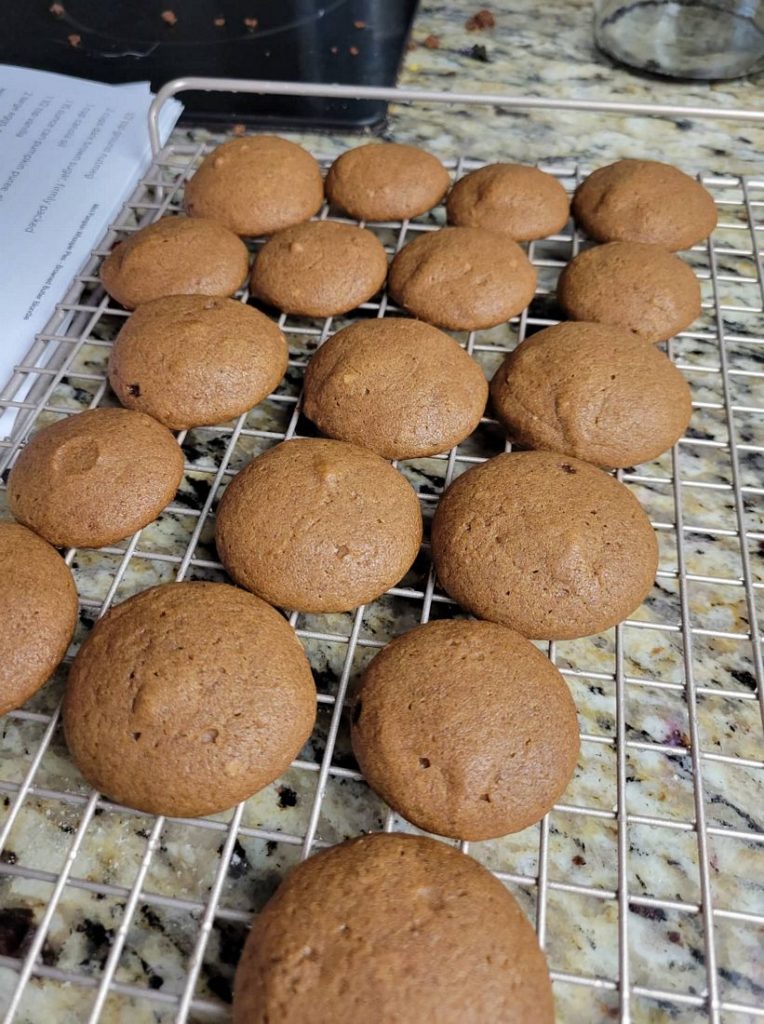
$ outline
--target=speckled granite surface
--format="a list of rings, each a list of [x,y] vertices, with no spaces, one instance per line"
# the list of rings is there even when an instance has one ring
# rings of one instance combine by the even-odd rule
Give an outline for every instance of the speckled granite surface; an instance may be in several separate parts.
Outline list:
[[[584,742],[575,780],[546,824],[505,839],[471,845],[470,853],[504,876],[532,919],[540,923],[555,982],[559,1022],[592,1022],[619,1019],[616,695],[623,691],[628,907],[622,907],[630,946],[631,1020],[706,1022],[706,943],[701,905],[706,887],[715,907],[714,944],[723,1024],[754,1020],[746,1008],[764,1005],[761,785],[762,738],[733,481],[739,480],[755,604],[762,594],[762,472],[764,381],[761,353],[761,298],[740,184],[715,182],[723,223],[714,238],[717,287],[709,279],[709,254],[701,249],[688,256],[703,280],[705,313],[671,348],[691,382],[696,405],[689,434],[675,452],[624,474],[658,526],[662,571],[648,600],[618,632],[555,645],[551,652],[573,688]],[[296,621],[313,666],[320,695],[318,727],[294,768],[246,804],[229,861],[220,862],[231,812],[202,822],[165,822],[150,860],[102,1016],[105,1023],[173,1021],[216,873],[221,872],[220,900],[202,960],[188,1020],[226,1019],[232,975],[248,920],[301,855],[303,838],[314,829],[317,846],[387,824],[400,827],[358,777],[344,720],[331,750],[332,701],[385,641],[420,621],[429,598],[426,550],[401,586],[357,615],[301,616]],[[193,430],[181,438],[187,462],[185,481],[173,505],[140,535],[128,560],[125,545],[99,552],[75,551],[72,560],[83,604],[79,642],[118,578],[114,601],[174,576],[188,552],[187,578],[224,579],[214,551],[212,517],[193,535],[223,457],[232,472],[291,430],[309,430],[294,414],[303,364],[321,337],[325,324],[291,318],[286,324],[293,362],[277,394],[249,414],[232,447],[233,426]],[[440,49],[415,48],[407,56],[405,82],[423,87],[528,89],[565,95],[597,90],[638,99],[662,87],[611,69],[591,52],[587,4],[554,3],[532,13],[493,3],[498,25],[492,32],[466,33],[466,8],[428,3],[418,19],[414,39],[439,34]],[[28,984],[15,1020],[69,1024],[86,1020],[154,826],[153,820],[100,801],[83,837],[42,948],[42,973]],[[477,113],[399,111],[391,120],[390,137],[422,142],[445,155],[499,156],[592,166],[625,152],[657,156],[696,170],[754,172],[764,136],[749,131],[750,145],[718,130],[625,122],[604,129],[569,115],[554,129],[550,116],[510,119],[490,109]],[[89,794],[55,730],[0,856],[0,1007],[8,1000],[18,975],[1,957],[23,958],[76,837]],[[13,806],[15,790],[28,773],[63,688],[64,670],[18,714],[3,719],[0,762],[0,828]],[[118,309],[105,308],[38,423],[70,410],[114,401],[101,383],[110,340],[124,319]],[[572,248],[569,234],[534,246],[541,292],[522,321],[476,335],[472,350],[489,375],[519,335],[556,318],[553,281]],[[754,103],[756,84],[741,82],[718,87],[668,85],[678,101]],[[401,464],[431,513],[450,464],[443,458]],[[499,427],[489,419],[457,451],[453,472],[504,449]],[[694,823],[700,810],[709,829],[707,870],[701,872]],[[314,152],[329,156],[353,140],[324,136],[305,139]],[[677,581],[677,493],[681,500],[685,588]],[[764,240],[764,188],[751,188],[752,210]],[[328,749],[331,763],[323,799],[316,803],[318,769]],[[684,654],[688,655],[698,699],[690,707],[685,698]],[[436,589],[430,617],[459,613]],[[720,375],[719,323],[724,332],[728,376]],[[693,787],[693,760],[702,761],[703,796]],[[728,442],[732,425],[740,472],[734,477]],[[92,308],[103,293],[88,283],[84,303]],[[475,45],[484,46],[488,64],[467,55]],[[383,228],[380,236],[391,246],[396,234]]]

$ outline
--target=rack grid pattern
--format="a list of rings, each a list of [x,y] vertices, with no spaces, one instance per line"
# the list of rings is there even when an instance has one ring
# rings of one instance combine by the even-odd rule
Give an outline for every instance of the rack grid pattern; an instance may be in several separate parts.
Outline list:
[[[762,596],[764,412],[764,180],[706,176],[721,211],[713,241],[687,254],[703,284],[702,320],[668,344],[668,353],[690,378],[694,401],[693,426],[672,452],[653,463],[618,473],[645,504],[660,540],[661,564],[654,592],[634,617],[602,637],[543,645],[574,691],[582,732],[582,763],[566,798],[536,827],[504,840],[461,846],[491,868],[521,899],[549,956],[560,1021],[664,1019],[732,1024],[764,1018],[764,984],[742,966],[759,958],[764,932],[764,902],[754,880],[761,869],[762,670],[758,609]],[[268,856],[284,868],[356,830],[410,828],[370,795],[349,754],[343,707],[362,666],[390,637],[431,618],[460,614],[435,581],[426,546],[409,576],[376,603],[342,616],[289,615],[317,673],[319,712],[316,734],[282,781],[228,814],[197,820],[154,819],[115,805],[87,788],[67,761],[57,716],[61,677],[4,721],[5,754],[0,756],[0,794],[5,797],[0,834],[0,903],[16,907],[14,940],[0,955],[0,1002],[7,1022],[49,1019],[51,992],[64,999],[72,1020],[227,1020],[231,973],[248,920],[268,893],[254,892]],[[279,322],[291,346],[286,380],[262,406],[229,425],[181,432],[187,474],[178,496],[157,522],[121,545],[96,551],[66,551],[78,583],[83,626],[146,585],[173,579],[224,578],[211,540],[215,506],[227,481],[252,455],[284,439],[313,433],[300,412],[300,379],[311,351],[351,319],[399,314],[384,295],[346,317],[317,321],[281,316]],[[0,398],[0,409],[17,409],[17,428],[0,446],[2,480],[29,432],[66,414],[114,402],[104,378],[110,343],[126,315],[98,285],[97,265],[116,239],[182,206],[182,187],[210,144],[166,146]],[[528,248],[540,281],[532,306],[511,324],[458,338],[490,374],[515,343],[560,319],[553,298],[556,274],[582,243],[573,227]],[[456,474],[508,447],[494,420],[487,416],[472,438],[443,456],[398,465],[416,488],[428,521],[442,489]],[[416,221],[372,226],[392,255],[417,233],[441,226],[443,210]],[[63,924],[87,935],[89,955],[80,960],[60,936]],[[93,926],[79,902],[109,906],[111,927]],[[572,166],[548,168],[572,191],[581,173]],[[107,866],[90,848],[115,841],[119,850]],[[480,164],[463,157],[449,164],[456,177]],[[169,947],[178,967],[170,977],[160,973]],[[52,853],[39,853],[53,832]]]

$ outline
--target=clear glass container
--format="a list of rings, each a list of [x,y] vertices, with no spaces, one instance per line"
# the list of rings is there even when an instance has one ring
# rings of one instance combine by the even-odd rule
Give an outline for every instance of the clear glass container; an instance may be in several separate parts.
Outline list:
[[[722,79],[739,77],[764,68],[764,0],[621,0],[595,0],[595,40],[599,48],[618,61],[641,70],[677,78]]]

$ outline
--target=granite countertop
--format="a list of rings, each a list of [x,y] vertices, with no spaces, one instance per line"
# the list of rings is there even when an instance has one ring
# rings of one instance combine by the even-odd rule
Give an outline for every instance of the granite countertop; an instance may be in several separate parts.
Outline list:
[[[620,632],[554,645],[553,653],[576,698],[584,741],[575,780],[546,824],[500,840],[472,844],[470,852],[505,878],[532,920],[545,907],[544,937],[551,966],[560,975],[585,976],[590,984],[555,983],[559,1024],[618,1020],[618,935],[616,667],[623,663],[626,733],[625,792],[628,815],[629,959],[633,1021],[696,1024],[709,1019],[701,1001],[706,984],[702,898],[707,884],[716,907],[715,941],[720,997],[727,1005],[722,1024],[744,1024],[764,999],[757,928],[734,913],[764,914],[756,810],[760,806],[762,744],[729,453],[724,398],[732,401],[753,581],[762,586],[761,454],[764,432],[752,410],[763,406],[760,348],[750,341],[761,328],[755,269],[741,242],[744,210],[740,187],[718,185],[715,195],[728,203],[716,240],[721,302],[730,368],[727,390],[718,371],[719,347],[707,252],[687,254],[702,280],[704,315],[671,345],[685,369],[697,404],[686,444],[625,476],[658,527],[662,574],[649,598]],[[756,105],[762,78],[715,85],[659,82],[615,68],[592,48],[590,3],[555,0],[540,7],[502,1],[490,5],[497,27],[468,33],[464,23],[479,5],[423,3],[400,81],[414,87],[743,106]],[[697,173],[759,173],[764,128],[572,114],[511,114],[493,107],[467,109],[394,109],[385,135],[424,145],[443,156],[541,161],[563,172],[629,155],[658,157]],[[212,924],[188,1020],[227,1020],[233,974],[248,920],[298,858],[314,804],[318,766],[328,746],[332,698],[343,681],[347,643],[354,616],[298,616],[321,697],[318,727],[296,766],[245,805],[239,833],[223,871],[219,910]],[[48,977],[31,979],[15,1020],[27,1024],[85,1021],[149,841],[154,819],[100,801],[84,836],[41,950]],[[231,812],[200,822],[167,821],[156,839],[101,1022],[172,1022],[225,841]],[[23,956],[69,854],[89,796],[57,729],[41,759],[33,785],[0,857],[0,1008],[18,979],[1,958]],[[232,428],[190,430],[183,441],[188,470],[174,505],[142,533],[113,599],[118,601],[175,575]],[[384,826],[387,811],[360,780],[342,723],[316,827],[318,846]],[[47,722],[63,690],[63,670],[24,709],[3,719],[0,752],[0,826],[43,738]],[[234,471],[285,432],[316,335],[289,333],[292,362],[278,396],[250,412],[229,466]],[[120,317],[104,315],[51,400],[69,410],[112,401],[98,384]],[[423,601],[400,594],[375,601],[362,615],[349,686],[380,645],[420,620]],[[124,544],[101,552],[77,551],[72,562],[83,604],[77,642],[81,641],[123,562]],[[674,472],[682,478],[687,609],[692,630],[682,640],[682,595],[677,580]],[[476,357],[489,375],[518,335],[516,323],[480,333]],[[420,492],[435,499],[448,463],[427,458],[400,466]],[[187,578],[221,579],[208,520],[197,542]],[[558,239],[536,245],[542,283],[553,293],[556,265],[570,256],[570,241]],[[488,456],[504,449],[498,425],[487,420],[459,453]],[[351,136],[303,135],[311,151],[329,158],[355,141]],[[700,809],[710,829],[707,872],[701,872],[693,822]],[[684,694],[683,654],[690,650],[698,701],[690,713]],[[697,802],[693,786],[693,731],[703,754],[703,799]],[[543,294],[531,306],[531,319],[555,318],[554,294]],[[425,586],[427,563],[423,558],[403,582],[415,592]],[[182,149],[205,133],[181,129],[172,140]],[[435,600],[431,616],[454,615],[454,606]],[[648,988],[678,995],[657,1000],[643,991]],[[549,871],[539,874],[543,850]]]
[[[537,97],[764,110],[764,72],[739,80],[715,83],[676,81],[639,74],[616,64],[594,47],[591,0],[549,0],[542,5],[501,0],[488,4],[496,27],[468,32],[465,25],[479,4],[423,2],[413,33],[414,48],[406,54],[400,85],[444,91],[497,92]],[[585,165],[597,165],[626,155],[666,160],[693,172],[760,173],[764,148],[764,124],[714,123],[679,117],[671,120],[577,113],[512,113],[500,108],[449,108],[446,118],[437,108],[427,112],[399,110],[391,118],[391,129],[397,137],[426,141],[434,150],[452,150],[455,142],[462,152],[484,159],[504,158],[528,162],[578,161]]]

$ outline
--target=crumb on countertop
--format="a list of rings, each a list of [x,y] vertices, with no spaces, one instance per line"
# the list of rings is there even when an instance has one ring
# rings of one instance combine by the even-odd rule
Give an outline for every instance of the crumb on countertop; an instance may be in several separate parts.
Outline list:
[[[173,26],[179,21],[175,12],[171,9],[165,9],[161,14],[161,18],[166,25]]]
[[[74,48],[78,48],[81,44],[82,40],[80,34],[68,34],[67,38],[69,45]]]
[[[350,55],[354,56],[358,55],[360,51],[359,51],[358,47],[354,46],[350,46],[349,51]]]
[[[231,134],[235,136],[243,136],[246,132],[246,128],[245,124],[241,123],[237,123],[231,126]]]
[[[247,17],[243,19],[244,25],[248,30],[253,31],[258,27],[259,22],[257,18]]]
[[[480,31],[484,29],[495,27],[495,18],[491,11],[487,9],[482,9],[465,22],[465,28],[469,31]]]
[[[59,3],[52,3],[48,9],[51,14],[58,18],[60,18],[64,16],[66,12],[64,6]]]
[[[215,27],[224,27],[226,23],[226,19],[223,17],[216,17],[213,22]]]
[[[366,28],[366,22],[361,20],[357,20],[353,22],[354,28],[361,30]]]
[[[436,35],[432,34],[426,37],[423,42],[423,47],[430,49],[436,49],[440,48],[441,42],[441,37]]]

